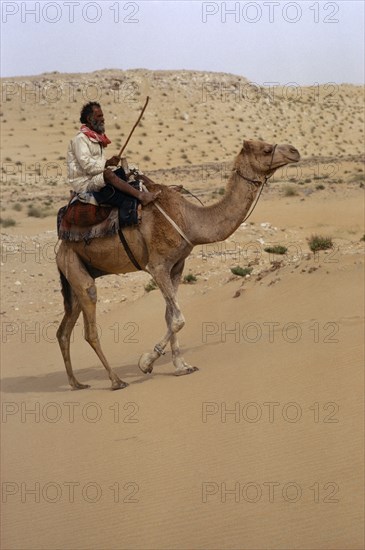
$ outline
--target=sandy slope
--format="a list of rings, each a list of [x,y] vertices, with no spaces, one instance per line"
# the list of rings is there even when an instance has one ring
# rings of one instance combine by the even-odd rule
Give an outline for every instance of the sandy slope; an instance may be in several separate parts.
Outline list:
[[[232,298],[242,283],[238,278],[225,283],[221,278],[204,290],[202,283],[181,286],[180,301],[188,321],[181,338],[187,360],[201,368],[199,372],[185,378],[174,378],[168,355],[160,360],[152,377],[141,375],[135,365],[140,353],[152,347],[164,331],[162,297],[155,291],[134,302],[123,303],[99,317],[104,348],[118,374],[131,384],[126,390],[112,394],[103,369],[77,333],[73,347],[73,359],[80,378],[93,384],[89,391],[69,393],[59,353],[50,330],[48,341],[28,335],[23,343],[11,337],[3,348],[3,464],[5,476],[3,544],[5,548],[218,548],[361,548],[362,484],[362,345],[363,261],[357,251],[344,255],[338,253],[336,262],[308,259],[267,275],[262,281],[247,281],[239,298]],[[26,490],[39,489],[39,504]],[[22,529],[17,528],[20,514]]]
[[[251,219],[225,242],[194,249],[184,271],[198,276],[195,285],[180,285],[179,301],[187,321],[180,338],[186,360],[201,370],[187,377],[174,378],[169,352],[157,362],[153,376],[144,376],[136,366],[141,353],[152,348],[165,331],[163,301],[158,291],[144,292],[149,276],[138,273],[99,279],[98,320],[103,348],[117,374],[130,384],[124,391],[111,392],[105,371],[83,338],[81,320],[77,325],[72,346],[74,366],[80,380],[92,384],[88,391],[70,392],[54,332],[63,314],[52,252],[56,240],[53,217],[33,218],[11,208],[20,198],[14,182],[4,181],[5,212],[18,222],[14,227],[2,228],[2,496],[3,504],[2,547],[8,550],[108,549],[266,549],[359,550],[363,548],[363,319],[363,189],[359,186],[360,160],[352,157],[349,143],[334,177],[323,178],[324,189],[316,189],[316,180],[297,186],[298,196],[283,196],[281,178],[266,189]],[[161,159],[156,168],[158,181],[183,180],[206,201],[225,181],[218,173],[210,184],[204,177],[196,178],[200,167],[167,172]],[[66,195],[62,181],[52,188],[43,182],[26,188],[30,196],[51,193],[54,207],[60,206]],[[313,257],[306,241],[313,232],[333,236],[334,248]],[[271,243],[285,244],[290,249],[285,257],[270,257],[262,248]],[[252,264],[252,275],[245,279],[232,276],[230,267]],[[317,162],[321,174],[328,172],[328,159]],[[309,170],[305,157],[301,165],[306,178]],[[38,109],[39,119],[44,126],[47,120]],[[351,86],[342,94],[350,99]]]

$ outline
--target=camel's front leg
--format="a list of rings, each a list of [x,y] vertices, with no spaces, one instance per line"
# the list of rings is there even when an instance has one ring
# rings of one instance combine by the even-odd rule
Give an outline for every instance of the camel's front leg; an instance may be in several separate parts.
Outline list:
[[[164,354],[166,346],[170,341],[173,357],[173,362],[176,369],[175,374],[179,376],[192,373],[198,369],[187,364],[181,355],[176,333],[184,327],[185,320],[176,299],[176,294],[184,262],[182,261],[171,270],[172,276],[161,269],[150,270],[164,297],[166,302],[166,310],[165,317],[168,330],[164,337],[155,346],[152,352],[143,353],[139,361],[139,368],[145,373],[151,373],[153,369],[153,364],[160,356]]]
[[[142,355],[139,361],[139,368],[146,374],[151,373],[153,369],[153,364],[161,355],[165,354],[165,349],[170,340],[171,345],[173,361],[175,368],[175,375],[178,376],[189,374],[198,370],[198,368],[190,365],[186,362],[181,354],[176,332],[184,326],[184,320],[180,328],[175,329],[178,326],[174,321],[173,315],[171,318],[170,323],[167,319],[168,331],[161,341],[156,344],[152,352],[147,352]],[[167,306],[166,313],[166,317],[168,317],[169,308]],[[181,312],[180,315],[183,320]]]
[[[176,369],[175,374],[177,376],[186,375],[184,374],[189,374],[198,370],[198,367],[190,365],[185,361],[181,353],[178,341],[176,334],[173,334],[170,339],[173,359],[173,363]]]
[[[170,341],[174,333],[180,330],[184,326],[185,322],[184,318],[177,304],[176,300],[171,300],[164,296],[166,301],[166,312],[165,317],[168,329],[165,335],[155,346],[152,352],[147,352],[142,355],[139,361],[139,368],[146,374],[152,372],[154,363],[161,355],[165,354],[165,348]]]

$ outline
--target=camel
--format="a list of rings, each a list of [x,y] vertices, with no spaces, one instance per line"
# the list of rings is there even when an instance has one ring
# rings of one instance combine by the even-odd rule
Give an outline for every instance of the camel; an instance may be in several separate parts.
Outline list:
[[[176,296],[185,261],[194,246],[222,241],[229,237],[243,222],[262,186],[277,169],[291,163],[297,163],[300,158],[299,152],[291,144],[271,145],[262,141],[244,140],[241,150],[235,159],[232,171],[227,183],[224,196],[214,204],[205,207],[193,203],[170,187],[149,182],[146,187],[151,191],[161,191],[156,202],[143,207],[141,223],[137,226],[125,228],[123,232],[131,250],[140,267],[151,275],[157,284],[166,302],[165,318],[168,331],[150,352],[143,353],[139,360],[139,367],[144,374],[152,373],[154,363],[165,351],[166,346],[170,343],[176,376],[191,374],[198,369],[185,361],[180,351],[177,334],[186,324]],[[90,386],[78,382],[73,372],[70,356],[70,339],[73,328],[81,312],[83,313],[85,339],[95,351],[108,373],[113,390],[127,387],[127,383],[121,380],[111,368],[100,346],[96,323],[96,309],[97,295],[95,280],[98,275],[127,273],[137,270],[124,249],[117,235],[94,239],[87,245],[83,242],[62,241],[56,255],[56,262],[60,273],[65,312],[57,334],[71,389],[83,389]],[[159,205],[176,223],[182,234],[162,215]]]

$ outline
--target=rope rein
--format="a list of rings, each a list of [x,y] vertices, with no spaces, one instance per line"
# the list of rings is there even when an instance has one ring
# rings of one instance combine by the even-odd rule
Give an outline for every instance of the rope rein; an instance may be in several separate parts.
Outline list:
[[[194,246],[183,231],[156,201],[152,203],[154,207],[156,207],[170,223],[183,238],[192,248]],[[142,190],[144,191],[148,191],[148,190],[144,184],[142,184]]]
[[[185,187],[181,185],[182,186],[178,186],[187,194],[188,194],[194,198],[203,206],[205,206],[203,202],[194,194],[189,190],[185,188]],[[168,187],[176,187],[173,183],[172,185],[168,185]]]

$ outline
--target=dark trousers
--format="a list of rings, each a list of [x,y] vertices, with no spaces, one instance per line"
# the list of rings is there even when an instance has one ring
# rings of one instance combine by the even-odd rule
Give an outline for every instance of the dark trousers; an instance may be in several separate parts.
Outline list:
[[[93,197],[97,200],[98,204],[108,205],[117,207],[121,206],[125,203],[126,199],[131,199],[132,197],[124,193],[110,184],[107,184],[97,192],[93,192]],[[121,167],[114,171],[114,174],[121,179],[125,181],[127,180],[124,170]]]

